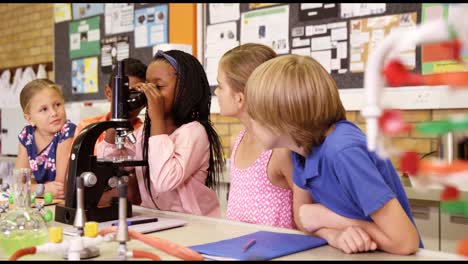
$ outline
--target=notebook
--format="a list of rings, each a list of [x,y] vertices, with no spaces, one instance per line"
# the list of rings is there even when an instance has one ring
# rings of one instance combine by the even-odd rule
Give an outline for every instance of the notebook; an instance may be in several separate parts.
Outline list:
[[[158,221],[156,222],[147,223],[128,226],[129,229],[145,234],[177,227],[184,226],[187,222],[187,221],[179,219],[166,218],[162,218],[158,217]],[[78,236],[76,229],[72,226],[63,229],[63,234],[71,236]],[[98,224],[98,228],[100,229],[111,226],[111,225],[118,220],[114,220],[110,221],[102,222]],[[140,220],[150,218],[154,218],[154,216],[134,216],[136,217],[127,218],[127,220]]]
[[[327,244],[326,240],[316,237],[308,235],[283,233],[264,231],[259,231],[257,232],[238,237],[205,244],[196,245],[189,247],[203,255],[208,259],[223,260],[268,260],[321,246]],[[245,246],[252,240],[256,242],[244,252],[243,251]]]

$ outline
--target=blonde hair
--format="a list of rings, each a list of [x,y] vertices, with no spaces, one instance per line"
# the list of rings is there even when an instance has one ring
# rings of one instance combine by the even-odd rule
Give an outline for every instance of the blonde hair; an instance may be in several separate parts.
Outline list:
[[[306,153],[310,153],[312,148],[321,144],[329,127],[341,120],[346,120],[346,113],[341,101],[335,81],[319,63],[311,57],[295,55],[285,55],[268,61],[256,68],[249,79],[245,88],[248,113],[254,120],[276,132],[290,135],[296,144],[303,147]]]
[[[60,87],[49,79],[35,79],[26,84],[22,90],[21,89],[20,98],[20,103],[24,113],[28,114],[30,110],[30,102],[33,97],[40,92],[46,89],[51,89],[58,93],[64,101],[64,97]]]
[[[244,88],[249,77],[256,67],[257,67],[264,62],[276,57],[276,53],[269,47],[261,44],[253,43],[247,43],[234,48],[226,52],[222,57],[219,64],[220,69],[224,72],[230,87],[236,92],[244,92]]]

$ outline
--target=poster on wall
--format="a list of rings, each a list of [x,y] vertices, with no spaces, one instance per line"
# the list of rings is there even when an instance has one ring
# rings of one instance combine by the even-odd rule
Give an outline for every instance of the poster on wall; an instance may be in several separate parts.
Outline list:
[[[71,4],[69,3],[65,3],[59,4],[55,3],[54,6],[54,22],[57,23],[58,23],[71,20]]]
[[[89,57],[91,58],[78,59],[72,61],[72,70],[71,74],[72,78],[72,93],[75,94],[98,93],[98,62],[97,57]]]
[[[237,20],[240,18],[240,4],[238,3],[209,3],[209,23],[212,24],[230,21]]]
[[[408,13],[384,16],[360,19],[352,20],[350,22],[350,64],[349,68],[351,72],[356,73],[365,71],[366,64],[369,54],[375,49],[376,45],[384,39],[392,31],[402,32],[413,30],[415,29],[417,22],[417,15],[416,11],[411,13]],[[410,47],[403,47],[402,51],[400,52],[399,57],[404,65],[409,69],[414,69],[416,65],[416,48],[414,45]]]
[[[101,43],[101,68],[103,72],[108,73],[112,71],[112,65],[118,61],[122,61],[124,59],[129,57],[130,49],[129,40],[129,36],[125,35],[119,35],[117,36],[102,38]]]
[[[69,24],[70,44],[70,58],[72,59],[80,57],[92,56],[100,54],[100,16],[95,17],[79,21],[74,21]]]
[[[136,48],[145,47],[150,47],[159,44],[168,42],[168,4],[163,5],[155,6],[149,8],[139,9],[135,10],[134,23],[134,32],[135,46]]]
[[[452,50],[448,48],[441,43],[433,43],[429,44],[425,44],[421,46],[422,56],[421,55],[422,66],[421,64],[422,74],[428,74],[448,72],[459,72],[467,70],[463,63],[457,62],[455,55]],[[429,3],[422,3],[421,22],[422,23],[443,18],[448,19],[452,11],[449,4]],[[462,53],[461,55],[463,60],[468,63],[468,49],[462,49]]]
[[[125,3],[123,4],[115,4],[105,3],[105,34],[108,35],[116,34],[120,33],[133,31],[134,27],[133,20],[134,22],[134,5]]]
[[[84,18],[102,14],[104,13],[104,4],[100,4],[82,3],[74,3],[72,4],[73,14],[73,19],[76,20]]]
[[[270,47],[278,54],[285,54],[289,53],[289,5],[282,5],[276,7],[266,8],[242,13],[241,18],[240,42],[243,44],[251,42],[254,43],[258,43],[266,45]]]

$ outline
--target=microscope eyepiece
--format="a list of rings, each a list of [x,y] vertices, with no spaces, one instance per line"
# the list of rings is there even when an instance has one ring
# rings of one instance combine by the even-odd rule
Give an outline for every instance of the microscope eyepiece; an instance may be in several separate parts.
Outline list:
[[[146,105],[147,104],[147,100],[146,95],[142,92],[136,90],[130,89],[129,93],[129,97],[127,100],[128,110],[131,111],[132,111]]]

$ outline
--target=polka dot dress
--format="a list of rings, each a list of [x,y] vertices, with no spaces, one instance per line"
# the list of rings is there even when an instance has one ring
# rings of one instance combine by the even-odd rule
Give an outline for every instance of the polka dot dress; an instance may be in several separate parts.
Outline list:
[[[236,168],[234,158],[239,144],[245,134],[245,129],[239,133],[234,146],[230,161],[230,187],[226,214],[226,218],[233,220],[257,224],[267,225],[286,228],[295,228],[293,217],[292,200],[292,190],[275,186],[271,184],[267,176],[267,171],[268,163],[271,157],[272,150],[264,151],[250,167],[243,169]]]

